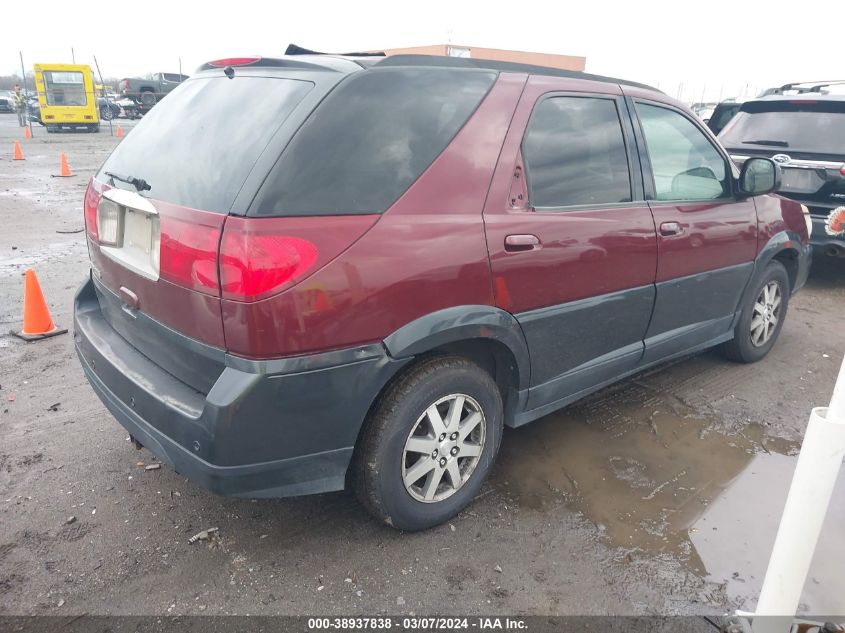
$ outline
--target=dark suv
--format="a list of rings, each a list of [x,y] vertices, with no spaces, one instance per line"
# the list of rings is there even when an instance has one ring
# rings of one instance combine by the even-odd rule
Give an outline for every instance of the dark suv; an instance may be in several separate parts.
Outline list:
[[[781,165],[784,177],[778,193],[805,205],[812,219],[812,241],[815,252],[833,256],[845,256],[845,238],[827,235],[824,222],[834,209],[845,205],[845,96],[817,92],[795,95],[774,94],[743,103],[736,115],[718,136],[736,162],[741,165],[749,157],[770,157]]]
[[[803,285],[808,272],[808,235],[800,204],[764,194],[778,186],[780,168],[768,158],[747,160],[741,173],[702,123],[684,106],[649,87],[585,74],[478,60],[407,56],[378,60],[301,55],[276,59],[238,58],[209,63],[151,112],[106,161],[87,188],[84,205],[92,273],[75,298],[75,342],[85,373],[101,399],[133,438],[179,472],[224,495],[274,497],[340,490],[349,485],[376,516],[398,529],[424,529],[454,516],[477,494],[496,457],[504,425],[518,427],[649,366],[720,344],[731,359],[748,362],[765,357],[781,331],[790,295]],[[243,102],[257,105],[243,118]]]

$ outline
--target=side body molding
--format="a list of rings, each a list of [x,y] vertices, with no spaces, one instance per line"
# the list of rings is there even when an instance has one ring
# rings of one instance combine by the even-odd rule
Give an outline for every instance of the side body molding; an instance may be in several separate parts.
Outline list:
[[[405,325],[384,339],[384,344],[392,358],[400,358],[417,355],[446,344],[473,339],[491,339],[503,344],[510,350],[516,362],[518,382],[514,387],[521,392],[528,389],[530,377],[530,362],[528,348],[522,331],[516,319],[506,311],[486,305],[469,305],[448,308],[425,315]]]

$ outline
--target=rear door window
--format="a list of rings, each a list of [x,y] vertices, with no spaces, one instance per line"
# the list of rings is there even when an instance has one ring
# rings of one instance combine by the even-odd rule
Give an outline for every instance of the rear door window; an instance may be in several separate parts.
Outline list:
[[[522,148],[529,191],[529,202],[536,208],[553,208],[597,204],[610,204],[628,202],[632,199],[630,174],[624,137],[616,101],[612,98],[560,96],[548,98],[540,102],[535,108],[528,125]]]
[[[314,86],[310,81],[240,75],[232,79],[224,77],[197,78],[181,84],[167,98],[153,108],[111,154],[98,173],[98,180],[109,182],[108,172],[121,176],[144,179],[151,187],[148,195],[152,198],[197,209],[222,213],[228,212],[248,174],[275,131]]]
[[[413,183],[445,148],[472,114],[494,82],[497,73],[462,69],[392,68],[370,70],[352,75],[333,90],[295,135],[271,171],[252,204],[250,214],[276,216],[360,214],[382,213]]]
[[[693,201],[718,199],[731,195],[730,176],[726,160],[699,128],[682,114],[669,108],[637,102],[637,111],[642,127],[654,181],[656,201]]]

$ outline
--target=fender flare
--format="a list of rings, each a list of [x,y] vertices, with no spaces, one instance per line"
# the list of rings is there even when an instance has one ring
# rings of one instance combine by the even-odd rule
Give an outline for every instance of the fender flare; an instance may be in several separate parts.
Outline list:
[[[755,260],[755,268],[750,281],[749,279],[749,286],[757,281],[768,263],[772,261],[777,255],[784,252],[789,252],[797,258],[810,255],[804,253],[805,249],[798,234],[789,230],[784,230],[777,233],[770,238],[759,252]],[[790,282],[795,281],[790,278]]]
[[[520,391],[528,388],[530,377],[530,360],[528,348],[523,332],[514,316],[507,312],[498,308],[485,305],[468,305],[448,308],[425,315],[403,326],[384,339],[384,344],[389,354],[394,358],[403,358],[421,354],[446,344],[475,339],[489,339],[499,342],[507,347],[515,359],[518,382],[514,387]]]

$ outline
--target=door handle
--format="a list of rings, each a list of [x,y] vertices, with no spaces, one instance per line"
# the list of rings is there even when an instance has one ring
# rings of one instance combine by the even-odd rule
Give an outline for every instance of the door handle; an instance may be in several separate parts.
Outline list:
[[[508,252],[520,252],[538,249],[542,246],[540,240],[536,235],[530,234],[514,234],[506,236],[504,242],[505,250]]]
[[[664,222],[659,226],[659,231],[662,236],[669,236],[678,235],[683,232],[681,225],[677,222]]]

